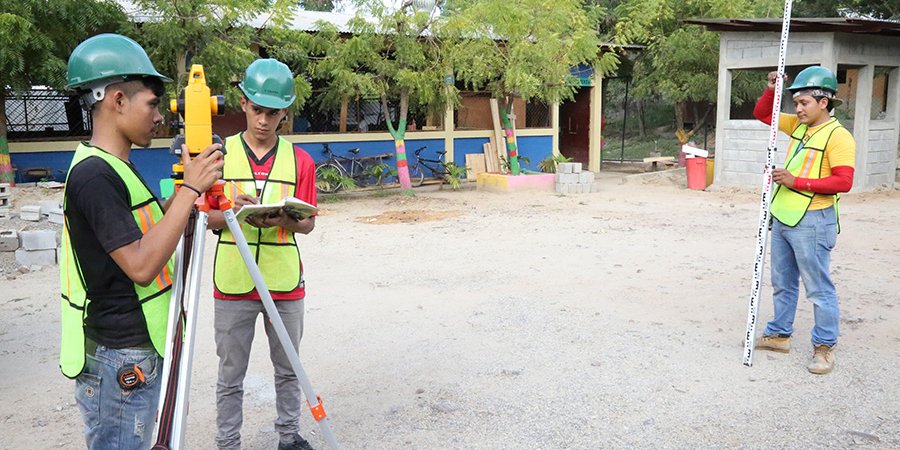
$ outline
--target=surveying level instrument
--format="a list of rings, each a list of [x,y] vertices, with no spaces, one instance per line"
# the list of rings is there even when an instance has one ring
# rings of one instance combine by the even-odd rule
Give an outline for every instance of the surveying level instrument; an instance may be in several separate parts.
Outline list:
[[[263,303],[265,310],[296,375],[315,421],[319,424],[323,437],[331,449],[339,448],[328,421],[321,399],[316,395],[299,359],[298,349],[294,348],[287,331],[233,211],[231,202],[224,194],[224,181],[220,180],[197,199],[193,213],[175,253],[175,279],[173,285],[173,296],[170,306],[165,355],[157,423],[157,436],[153,450],[180,450],[185,448],[184,440],[190,387],[190,375],[196,329],[205,242],[210,206],[206,199],[215,198],[245,264]],[[221,96],[210,96],[202,65],[193,65],[183,100],[172,101],[171,110],[182,113],[184,120],[184,141],[192,158],[214,143],[210,115],[223,111]],[[174,164],[173,171],[177,190],[183,183],[183,164]],[[181,145],[177,138],[173,143],[172,153],[181,155]],[[190,289],[186,303],[184,297],[185,285]],[[310,399],[315,399],[315,404],[310,404]]]

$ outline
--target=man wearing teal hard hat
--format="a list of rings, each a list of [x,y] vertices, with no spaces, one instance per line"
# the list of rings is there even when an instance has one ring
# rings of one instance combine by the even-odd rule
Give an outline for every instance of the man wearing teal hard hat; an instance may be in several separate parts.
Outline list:
[[[237,208],[248,204],[275,203],[293,196],[312,205],[316,204],[315,165],[311,157],[302,149],[278,135],[277,131],[295,100],[294,79],[289,67],[274,59],[260,59],[251,63],[238,86],[242,94],[241,106],[246,118],[246,131],[227,138],[224,174],[225,194]],[[219,449],[239,449],[241,444],[243,381],[247,370],[256,321],[265,310],[221,213],[210,211],[209,228],[221,229],[214,263],[215,337],[220,362],[217,386],[217,429],[216,442]],[[299,346],[303,328],[305,287],[302,264],[295,234],[310,234],[315,226],[315,216],[306,218],[292,217],[283,213],[261,220],[249,219],[243,227],[245,237],[255,252],[256,260],[295,348]],[[295,450],[312,448],[299,433],[299,419],[302,411],[300,384],[269,320],[264,320],[275,375],[276,407],[277,414],[274,427],[279,434],[279,450]]]
[[[157,72],[142,47],[125,35],[103,34],[89,38],[75,48],[68,61],[68,88],[80,95],[84,108],[90,112],[93,125],[91,139],[78,145],[67,176],[64,197],[64,225],[60,255],[61,321],[62,330],[60,367],[65,376],[76,379],[76,401],[83,418],[86,444],[89,449],[150,449],[159,396],[172,280],[174,276],[172,256],[197,198],[218,179],[222,167],[220,146],[212,145],[193,160],[184,161],[184,187],[163,207],[144,182],[130,158],[132,146],[148,147],[163,119],[158,108],[168,78]]]
[[[773,219],[771,245],[771,276],[773,288],[774,317],[767,325],[763,335],[758,341],[756,348],[786,353],[790,351],[790,342],[799,294],[799,283],[802,278],[807,297],[813,304],[815,324],[812,331],[813,356],[806,369],[813,374],[828,374],[834,367],[839,321],[839,307],[837,293],[830,274],[830,257],[839,231],[838,210],[839,194],[850,191],[853,183],[855,156],[855,142],[851,134],[831,113],[842,101],[836,98],[838,83],[834,73],[825,67],[813,66],[802,70],[788,89],[791,93],[796,114],[779,113],[779,129],[791,137],[785,166],[774,170],[773,181],[777,183],[770,208]],[[776,71],[768,74],[768,87],[757,103],[753,114],[761,121],[771,125],[771,112],[775,94]]]

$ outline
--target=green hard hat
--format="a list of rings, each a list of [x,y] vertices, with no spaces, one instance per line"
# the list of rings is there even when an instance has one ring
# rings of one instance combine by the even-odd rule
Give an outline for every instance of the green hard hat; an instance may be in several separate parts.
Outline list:
[[[99,34],[84,41],[75,48],[69,57],[67,75],[68,82],[66,89],[97,89],[98,85],[105,86],[128,76],[149,76],[158,78],[165,82],[171,82],[171,79],[157,72],[143,48],[135,41],[127,37],[116,34]]]
[[[797,76],[792,84],[788,89],[793,92],[799,90],[811,88],[819,88],[831,91],[833,93],[837,93],[837,80],[833,72],[825,67],[817,66],[812,66],[801,71]]]
[[[275,59],[259,59],[250,64],[246,71],[244,79],[239,85],[240,90],[244,93],[247,99],[260,106],[275,109],[288,108],[296,99],[293,76],[287,65]]]

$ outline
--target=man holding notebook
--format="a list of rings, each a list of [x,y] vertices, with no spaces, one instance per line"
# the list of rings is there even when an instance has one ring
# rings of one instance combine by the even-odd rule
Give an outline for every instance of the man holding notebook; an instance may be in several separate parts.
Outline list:
[[[275,133],[295,100],[293,76],[286,65],[274,59],[259,59],[249,66],[239,87],[242,93],[241,106],[247,120],[246,131],[227,138],[223,178],[226,182],[225,194],[235,205],[235,209],[250,204],[273,204],[292,197],[316,206],[315,166],[311,156]],[[222,214],[213,208],[209,216],[209,228],[220,230],[214,266],[215,335],[219,365],[217,388],[217,429],[216,442],[219,449],[239,449],[242,418],[243,381],[246,374],[257,317],[265,310]],[[302,265],[295,234],[308,234],[315,228],[315,217],[297,218],[283,212],[273,215],[250,217],[241,227],[295,348],[299,346],[303,328],[305,290]],[[309,449],[313,448],[299,435],[299,418],[301,414],[301,387],[267,317],[264,322],[274,369],[277,415],[274,426],[279,435],[279,450]]]

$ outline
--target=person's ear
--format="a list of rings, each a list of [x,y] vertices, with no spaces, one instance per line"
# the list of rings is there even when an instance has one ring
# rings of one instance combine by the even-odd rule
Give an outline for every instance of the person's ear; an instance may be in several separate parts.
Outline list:
[[[119,89],[114,89],[107,93],[107,97],[109,97],[112,101],[117,112],[121,112],[124,108],[128,99],[127,95],[123,91]]]
[[[247,101],[247,100],[245,97],[241,96],[240,101],[240,103],[242,111],[246,113]]]

